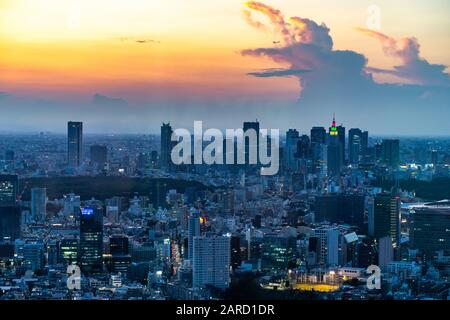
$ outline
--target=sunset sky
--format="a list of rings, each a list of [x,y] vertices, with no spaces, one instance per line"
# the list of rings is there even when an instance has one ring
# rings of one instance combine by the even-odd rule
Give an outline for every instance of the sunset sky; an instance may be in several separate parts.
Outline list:
[[[243,0],[127,0],[0,0],[0,131],[36,130],[62,132],[68,120],[86,120],[87,132],[157,132],[161,121],[171,121],[174,125],[189,126],[195,118],[215,127],[234,127],[247,120],[260,119],[263,127],[294,127],[304,132],[314,125],[328,125],[331,112],[336,112],[338,120],[348,127],[358,126],[378,134],[445,134],[450,132],[449,120],[443,121],[442,116],[450,115],[450,82],[448,76],[450,61],[450,2],[446,0],[413,1],[361,0],[333,1],[274,0],[244,4]],[[380,8],[381,26],[379,30],[367,30],[368,7],[373,4]],[[377,106],[384,106],[392,119],[385,121]],[[284,26],[291,29],[293,41],[285,39]],[[368,83],[360,87],[358,77],[362,72]],[[266,8],[277,9],[284,21],[279,25],[279,16]],[[412,122],[419,128],[417,132],[410,132]],[[301,17],[297,26],[289,17]],[[373,101],[381,96],[387,100]]]

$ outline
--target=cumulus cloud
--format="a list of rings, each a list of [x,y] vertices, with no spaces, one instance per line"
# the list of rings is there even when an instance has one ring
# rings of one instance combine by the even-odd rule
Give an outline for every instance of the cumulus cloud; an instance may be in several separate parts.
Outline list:
[[[387,55],[398,58],[403,63],[391,70],[386,70],[369,67],[367,58],[362,54],[349,50],[336,50],[333,46],[333,40],[330,35],[330,29],[324,24],[319,24],[310,19],[295,16],[287,19],[279,10],[258,2],[250,1],[245,4],[245,10],[251,11],[247,15],[251,20],[250,25],[257,26],[256,13],[269,21],[264,27],[271,30],[281,39],[281,43],[275,47],[245,49],[241,51],[242,56],[267,57],[278,63],[289,67],[280,73],[297,78],[300,86],[300,95],[299,104],[304,119],[309,118],[316,123],[319,113],[330,114],[337,110],[339,116],[356,122],[373,123],[377,122],[394,132],[398,128],[402,118],[408,115],[408,120],[423,124],[424,113],[430,115],[444,113],[450,116],[450,99],[448,75],[444,70],[445,66],[432,64],[420,57],[417,39],[409,38],[398,41],[380,33],[364,31],[380,41]],[[393,74],[408,81],[394,84],[376,83],[372,74],[381,72]],[[249,75],[257,77],[272,77],[279,76],[280,72],[273,72],[263,70],[259,72],[250,72]],[[438,124],[449,128],[449,124],[441,121],[440,117],[433,117],[434,121],[430,126]],[[308,72],[296,72],[299,70],[308,70]]]
[[[439,64],[432,64],[420,56],[420,45],[415,37],[410,37],[397,40],[382,33],[375,31],[362,28],[356,28],[361,32],[369,36],[378,40],[381,44],[386,55],[392,57],[397,58],[401,61],[401,65],[396,66],[392,69],[368,68],[369,71],[373,72],[390,74],[417,84],[426,85],[450,86],[450,81],[449,74],[445,72],[446,66]]]

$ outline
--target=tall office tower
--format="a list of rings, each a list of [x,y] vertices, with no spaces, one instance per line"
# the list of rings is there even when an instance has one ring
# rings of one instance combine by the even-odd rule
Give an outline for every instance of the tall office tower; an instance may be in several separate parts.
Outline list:
[[[431,153],[431,163],[434,165],[438,164],[439,160],[437,159],[439,158],[438,155],[438,151],[436,150],[432,150]]]
[[[369,135],[368,131],[364,131],[361,133],[361,137],[360,141],[361,141],[360,160],[364,163],[368,163],[369,161],[369,151],[368,153],[369,145]]]
[[[13,240],[20,238],[21,214],[20,207],[17,201],[18,187],[18,175],[0,175],[0,241],[5,238]]]
[[[315,218],[316,222],[343,223],[358,227],[361,232],[365,232],[367,228],[364,221],[365,205],[365,196],[356,194],[350,195],[330,194],[328,195],[320,195],[315,197]]]
[[[47,261],[47,265],[52,266],[56,265],[58,263],[59,253],[59,245],[58,241],[54,240],[49,240],[46,246],[46,253]]]
[[[343,160],[342,153],[343,151],[341,142],[342,138],[340,136],[343,130],[339,130],[336,126],[336,122],[334,116],[333,118],[332,125],[329,130],[327,150],[327,165],[328,175],[331,177],[335,177],[339,176],[343,165]],[[345,141],[345,135],[344,138]]]
[[[310,131],[311,144],[315,143],[320,144],[325,144],[326,142],[326,131],[324,127],[313,127]]]
[[[340,125],[337,128],[340,147],[341,161],[342,165],[344,165],[346,161],[346,131],[344,126]]]
[[[427,259],[432,259],[436,251],[441,250],[450,250],[450,201],[448,200],[441,201],[415,206],[410,209],[411,222],[410,227],[410,248],[418,249],[425,255]]]
[[[241,256],[241,247],[240,236],[239,234],[235,234],[230,237],[230,263],[233,270],[234,270],[240,266],[242,261]]]
[[[296,241],[295,237],[288,235],[276,233],[268,233],[263,236],[262,253],[262,268],[266,270],[272,270],[270,269],[279,270],[287,270],[291,263],[295,262],[297,255],[296,245]]]
[[[46,188],[32,188],[31,191],[31,214],[34,221],[38,223],[42,223],[45,221],[46,215],[46,205],[47,203]]]
[[[363,155],[362,153],[363,137],[362,131],[358,128],[353,128],[349,130],[348,139],[349,164],[354,165],[358,165]]]
[[[199,236],[200,236],[201,232],[200,216],[199,212],[195,210],[191,210],[190,217],[189,215],[188,222],[188,259],[192,259],[193,257],[193,241],[194,237]]]
[[[319,227],[314,230],[314,236],[318,238],[320,250],[318,256],[318,261],[320,265],[333,266],[338,265],[339,259],[339,231],[336,227],[322,226],[324,227]]]
[[[66,264],[70,264],[78,261],[79,245],[79,241],[75,238],[65,238],[61,240],[59,250],[59,261]]]
[[[252,145],[250,145],[251,141],[248,137],[245,137],[244,145],[245,159],[245,164],[247,165],[249,164],[250,154],[250,146],[254,147],[256,151],[256,159],[258,164],[259,162],[259,141],[260,125],[258,121],[254,121],[256,122],[244,122],[243,125],[243,131],[244,135],[248,130],[252,129],[255,131],[256,135],[256,146]]]
[[[16,175],[0,175],[0,206],[15,205],[17,200],[18,188],[18,176]]]
[[[4,239],[8,239],[13,240],[20,238],[21,224],[21,211],[19,205],[9,205],[5,206],[0,206],[0,241]]]
[[[392,241],[391,237],[387,236],[379,239],[378,250],[378,266],[383,270],[387,267],[388,263],[392,262],[394,259],[394,253],[393,248]]]
[[[107,147],[102,145],[94,145],[90,147],[90,163],[98,168],[98,169],[103,168],[107,161]]]
[[[386,193],[375,196],[374,200],[374,204],[373,221],[369,221],[369,225],[373,224],[373,227],[369,226],[369,230],[373,230],[375,239],[379,239],[388,236],[392,239],[392,243],[394,250],[398,247],[400,239],[400,200],[398,196],[389,193]]]
[[[102,271],[103,235],[103,209],[99,205],[94,207],[85,207],[81,208],[80,221],[80,241],[79,256],[80,266],[83,272],[90,273],[98,273]]]
[[[74,122],[70,121],[68,124],[68,163],[69,167],[77,167],[81,165],[82,159],[83,132],[83,122]]]
[[[202,287],[206,285],[211,285],[220,289],[225,289],[229,287],[230,279],[230,238],[226,236],[204,235],[206,236],[198,236],[194,237],[193,250],[193,287]]]
[[[326,144],[326,131],[324,127],[313,127],[310,132],[310,139],[311,143],[310,145],[311,151],[312,165],[312,169],[313,173],[320,173],[322,166],[322,158],[323,148],[322,146]]]
[[[286,134],[286,142],[284,150],[284,164],[286,169],[291,170],[296,170],[296,162],[297,156],[296,158],[297,150],[297,144],[299,140],[299,133],[297,130],[293,129],[289,129]]]
[[[299,139],[298,143],[297,144],[297,157],[300,159],[305,159],[305,160],[310,158],[311,150],[311,145],[309,137],[306,135],[302,135]]]
[[[43,270],[45,262],[44,255],[44,245],[41,241],[36,243],[26,243],[23,248],[23,251],[24,263],[27,269],[32,271]]]
[[[398,167],[399,163],[399,140],[397,139],[385,139],[383,140],[382,141],[382,148],[381,161],[387,165],[393,168],[394,168]]]
[[[160,165],[161,169],[168,170],[170,170],[172,161],[171,160],[171,155],[172,145],[171,137],[173,132],[172,128],[169,123],[165,124],[164,122],[161,127],[161,134],[160,157]]]
[[[131,262],[131,256],[129,253],[129,242],[127,236],[114,235],[110,237],[109,242],[109,246],[111,257],[111,272],[115,273],[119,273],[126,274],[129,266]]]

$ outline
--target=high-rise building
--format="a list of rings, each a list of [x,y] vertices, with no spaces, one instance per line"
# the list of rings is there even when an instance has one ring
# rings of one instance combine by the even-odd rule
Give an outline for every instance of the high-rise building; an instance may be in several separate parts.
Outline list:
[[[31,191],[31,214],[34,221],[38,223],[42,223],[45,221],[46,213],[47,196],[46,195],[46,188],[32,188]]]
[[[16,175],[0,175],[0,206],[2,206],[15,205],[17,200],[18,188],[18,176]]]
[[[83,134],[83,122],[72,122],[71,120],[68,124],[68,163],[69,167],[78,167],[81,165],[82,159]]]
[[[343,156],[342,139],[341,135],[343,130],[336,127],[336,122],[334,116],[333,118],[332,125],[329,130],[327,149],[327,169],[329,177],[335,177],[339,176],[343,165]],[[345,141],[345,127],[344,129],[344,143]]]
[[[19,205],[11,205],[7,206],[0,206],[0,241],[6,238],[7,239],[14,240],[20,238],[21,224],[21,211]]]
[[[41,242],[38,242],[34,243],[26,243],[23,248],[23,251],[24,263],[27,269],[30,270],[34,271],[41,270],[44,268],[45,261],[44,256],[44,244]]]
[[[77,261],[78,260],[79,244],[77,239],[75,238],[65,238],[63,239],[62,239],[59,245],[59,261],[66,264],[70,264]]]
[[[193,287],[202,287],[206,285],[210,285],[220,289],[225,289],[229,287],[230,279],[230,238],[227,236],[204,235],[194,237],[193,250],[193,262],[192,266],[193,274]]]
[[[263,239],[262,250],[262,268],[267,270],[274,269],[280,269],[287,270],[290,266],[290,265],[295,263],[296,256],[296,241],[295,237],[287,235],[275,233],[269,233],[264,235]]]
[[[325,144],[326,142],[326,131],[324,127],[313,127],[310,131],[311,144],[315,143],[320,144]]]
[[[324,157],[323,151],[323,147],[326,143],[326,131],[324,127],[313,127],[310,132],[310,145],[312,164],[312,173],[320,173],[324,163],[323,159]]]
[[[107,161],[107,147],[102,145],[94,145],[90,147],[90,163],[95,166],[99,169],[103,168]]]
[[[441,201],[414,206],[410,210],[410,247],[414,249],[419,249],[428,259],[432,259],[437,250],[450,250],[450,201],[446,201]]]
[[[46,253],[47,261],[47,265],[52,266],[56,265],[58,263],[59,253],[59,246],[58,242],[54,240],[49,240],[46,246]]]
[[[360,231],[366,231],[367,228],[364,221],[365,203],[365,196],[355,194],[351,195],[331,194],[326,195],[320,195],[315,197],[315,218],[316,222],[343,223],[352,225],[358,227]]]
[[[318,256],[318,261],[320,265],[334,266],[338,265],[339,261],[339,231],[336,227],[322,226],[324,227],[319,227],[314,230],[314,236],[318,238],[320,250]]]
[[[188,259],[192,259],[193,257],[193,241],[194,237],[199,236],[200,236],[201,232],[200,216],[199,212],[195,210],[191,210],[190,217],[189,215],[188,222]]]
[[[240,242],[240,238],[239,234],[235,234],[237,235],[232,235],[230,238],[230,251],[231,249],[230,256],[230,263],[233,270],[237,269],[241,264],[241,257]]]
[[[259,163],[259,143],[260,125],[258,121],[254,121],[256,122],[244,122],[243,125],[243,129],[244,137],[247,132],[247,131],[251,129],[255,131],[256,137],[256,145],[251,145],[249,144],[253,141],[250,141],[249,137],[245,137],[244,145],[245,163],[246,165],[250,164],[250,147],[254,147],[256,151],[256,162]]]
[[[119,273],[126,274],[129,266],[131,262],[131,256],[129,253],[129,242],[127,236],[114,235],[110,237],[109,242],[109,248],[111,256],[111,272],[115,273]]]
[[[392,243],[394,249],[398,247],[400,239],[400,200],[398,196],[389,193],[385,193],[375,196],[374,200],[374,204],[373,221],[369,220],[369,224],[373,224],[374,225],[368,228],[373,230],[375,239],[380,239],[387,236],[391,237]]]
[[[387,165],[393,168],[399,167],[398,166],[400,161],[399,156],[399,140],[397,139],[384,139],[383,141],[382,139],[381,149],[382,147],[381,161]]]
[[[284,155],[283,159],[284,159],[285,168],[289,170],[296,170],[296,166],[297,144],[299,140],[299,133],[297,130],[293,129],[289,129],[286,134],[286,142],[284,150]]]
[[[344,165],[346,161],[345,162],[346,158],[346,130],[344,126],[340,125],[338,126],[337,127],[339,141],[340,149],[341,162],[343,166]]]
[[[351,165],[358,165],[362,161],[364,162],[367,154],[368,140],[368,131],[362,131],[358,128],[353,128],[349,130],[348,139],[348,151],[349,155],[348,160]]]
[[[382,270],[387,267],[388,264],[394,260],[394,253],[393,249],[392,240],[390,236],[385,236],[387,237],[380,238],[378,242],[378,265]]]
[[[165,170],[170,170],[172,162],[171,159],[171,153],[173,142],[172,144],[171,137],[173,132],[172,128],[169,123],[163,123],[161,127],[161,134],[160,157],[160,167]]]
[[[0,241],[5,238],[7,239],[14,240],[20,238],[21,214],[21,210],[19,205],[17,201],[18,187],[18,175],[0,175]]]
[[[80,211],[80,245],[79,256],[80,266],[83,272],[90,273],[98,273],[102,271],[103,267],[102,259],[103,249],[103,210],[101,206],[93,206],[91,207],[83,207]]]
[[[299,139],[298,143],[297,144],[297,158],[301,159],[305,159],[303,160],[310,158],[311,150],[311,146],[309,137],[306,135],[302,135]]]

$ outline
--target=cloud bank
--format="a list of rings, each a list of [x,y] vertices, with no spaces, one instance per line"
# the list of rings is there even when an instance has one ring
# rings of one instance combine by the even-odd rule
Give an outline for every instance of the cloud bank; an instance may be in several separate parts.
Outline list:
[[[241,51],[242,56],[267,57],[278,63],[290,66],[282,73],[296,77],[299,83],[300,94],[299,111],[306,119],[312,115],[317,116],[316,107],[330,115],[334,110],[340,118],[349,118],[365,123],[369,120],[379,121],[380,126],[390,128],[386,131],[396,132],[396,127],[400,127],[411,120],[415,121],[419,124],[444,126],[450,130],[450,125],[440,119],[443,112],[450,117],[450,77],[445,71],[446,65],[433,64],[420,56],[420,46],[416,38],[405,38],[398,41],[384,34],[365,29],[357,29],[380,42],[386,55],[398,59],[401,63],[390,70],[368,67],[368,59],[363,54],[349,50],[337,50],[333,48],[333,40],[330,35],[330,29],[324,24],[319,24],[310,19],[295,16],[287,18],[278,10],[259,2],[251,1],[245,4],[245,16],[250,25],[258,29],[271,30],[274,34],[282,39],[281,44],[273,47],[246,49]],[[377,83],[373,77],[373,73],[386,73],[394,75],[403,81],[399,83]],[[277,74],[264,71],[247,73],[252,76],[261,77],[279,76]],[[266,17],[267,23],[256,21],[253,13],[258,13]],[[430,118],[430,123],[424,123],[424,118]],[[298,70],[307,70],[310,72],[295,72]]]

